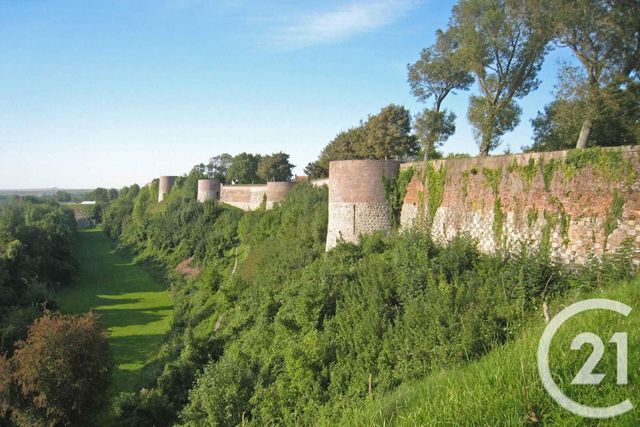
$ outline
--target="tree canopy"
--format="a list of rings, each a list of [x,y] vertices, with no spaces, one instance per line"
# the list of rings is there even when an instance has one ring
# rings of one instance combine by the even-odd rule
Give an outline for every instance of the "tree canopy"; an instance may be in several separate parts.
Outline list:
[[[411,132],[412,119],[409,110],[404,107],[393,104],[389,104],[377,114],[368,117],[367,121],[340,133],[324,147],[318,159],[306,166],[305,171],[311,178],[320,178],[328,176],[329,162],[335,160],[364,159],[406,159],[411,158],[419,152],[419,145],[416,138]]]
[[[453,9],[451,28],[460,44],[460,52],[463,57],[467,67],[474,75],[480,89],[480,95],[471,95],[468,113],[468,118],[473,127],[480,149],[480,155],[486,155],[498,145],[502,135],[511,130],[518,124],[521,110],[516,101],[538,87],[537,73],[541,67],[548,42],[551,36],[548,24],[547,10],[536,1],[514,0],[461,0]]]

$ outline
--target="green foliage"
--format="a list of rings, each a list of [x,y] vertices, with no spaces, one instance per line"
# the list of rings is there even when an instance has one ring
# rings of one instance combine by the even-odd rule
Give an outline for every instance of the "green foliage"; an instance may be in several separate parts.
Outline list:
[[[446,173],[446,166],[443,164],[437,172],[433,164],[429,163],[426,167],[426,177],[425,186],[428,190],[426,225],[429,230],[431,229],[437,210],[441,205],[444,192]]]
[[[362,122],[360,125],[338,133],[322,150],[318,160],[307,165],[305,171],[312,179],[328,177],[329,169],[329,162],[335,160],[362,159],[365,154],[361,148],[365,144],[366,138],[366,129]]]
[[[545,191],[550,193],[551,189],[551,186],[555,171],[557,167],[557,162],[555,159],[551,159],[547,162],[542,157],[540,160],[540,168],[542,173]]]
[[[537,370],[536,351],[544,325],[537,310],[528,317],[525,330],[517,340],[495,349],[486,356],[465,366],[457,366],[440,369],[418,381],[405,383],[392,392],[360,401],[346,402],[342,414],[336,418],[324,417],[315,423],[322,426],[376,426],[455,425],[465,426],[478,425],[585,425],[585,419],[569,413],[555,402],[544,389]],[[589,353],[566,351],[575,335],[590,330],[601,337],[611,337],[613,333],[621,329],[635,335],[640,333],[639,317],[625,318],[605,310],[598,310],[565,324],[554,338],[551,351],[551,368],[558,384],[569,384]],[[606,374],[607,378],[599,387],[571,387],[572,397],[581,402],[596,402],[605,405],[609,402],[618,402],[628,398],[635,400],[639,394],[636,386],[622,387],[615,384],[616,368],[615,351],[607,351],[598,365],[598,372]],[[623,281],[604,288],[590,286],[551,301],[551,310],[555,313],[574,302],[591,298],[603,298],[635,304],[640,298],[640,283],[637,279],[629,282]],[[632,411],[611,420],[610,425],[637,426],[637,415]],[[638,354],[638,343],[629,343],[629,354]],[[603,272],[607,269],[606,265],[600,265]]]
[[[172,302],[165,284],[158,282],[128,257],[114,251],[111,239],[98,228],[81,230],[77,235],[74,242],[74,250],[79,262],[78,272],[71,284],[56,293],[56,299],[62,312],[70,314],[84,313],[92,310],[101,316],[101,320],[105,327],[110,329],[108,340],[117,368],[113,374],[111,383],[110,396],[122,391],[133,391],[143,383],[145,376],[149,376],[149,360],[161,345],[171,323]]]
[[[369,118],[365,125],[366,131],[366,138],[363,146],[359,148],[360,153],[364,158],[383,159],[402,159],[416,154],[418,150],[418,145],[415,136],[411,134],[411,116],[409,110],[401,106],[391,104],[381,109],[379,113]]]
[[[243,184],[247,184],[264,182],[257,174],[259,161],[260,163],[261,156],[244,152],[234,156],[232,163],[228,166],[226,178],[226,183]]]
[[[610,182],[620,182],[629,185],[635,182],[636,174],[631,162],[623,158],[622,151],[614,149],[606,149],[599,147],[579,150],[572,150],[568,152],[565,161],[564,168],[565,176],[571,179],[577,175],[584,168],[589,167],[595,172]]]
[[[71,249],[76,226],[72,210],[65,209],[54,202],[40,202],[36,199],[24,198],[15,198],[0,208],[0,354],[12,352],[15,340],[26,338],[27,327],[42,311],[43,307],[56,308],[52,296],[53,291],[68,284],[77,267]]]
[[[538,220],[539,214],[538,210],[534,209],[532,209],[527,212],[527,225],[530,229],[534,227]]]
[[[415,171],[413,167],[409,167],[409,168],[401,170],[395,178],[382,177],[385,194],[385,198],[390,208],[393,227],[398,227],[400,224],[400,217],[406,191],[408,185],[413,177]]]
[[[625,200],[620,194],[618,190],[614,190],[611,204],[610,208],[607,209],[604,223],[605,243],[606,246],[606,240],[611,233],[618,227],[618,222],[622,217]]]
[[[433,108],[427,108],[421,113],[416,116],[414,127],[418,138],[424,147],[425,160],[436,147],[437,142],[442,143],[455,132],[455,114],[441,109],[441,105],[448,94],[455,90],[467,90],[473,80],[469,72],[465,67],[459,50],[457,41],[452,33],[438,30],[436,42],[433,46],[422,50],[420,59],[416,63],[408,66],[408,79],[413,93],[419,101],[426,102],[433,98]]]
[[[461,0],[454,6],[451,21],[451,28],[460,44],[460,51],[468,69],[475,75],[481,91],[481,95],[473,95],[470,99],[468,117],[473,126],[480,148],[480,155],[486,155],[499,144],[499,139],[504,133],[513,129],[518,123],[521,110],[514,99],[524,97],[538,86],[537,74],[541,67],[546,46],[551,36],[550,27],[546,22],[548,14],[537,2],[526,2],[518,0]]]
[[[217,155],[211,158],[205,168],[206,173],[208,178],[217,179],[223,184],[227,183],[227,173],[229,168],[233,162],[233,156],[227,153],[222,153],[224,154]]]
[[[435,150],[448,138],[455,133],[455,114],[446,110],[440,111],[431,110],[427,108],[416,116],[414,126],[417,138],[422,143],[426,161],[430,157],[425,154],[430,154]]]
[[[504,213],[502,209],[501,201],[500,197],[494,197],[493,212],[493,220],[492,227],[495,245],[498,249],[502,244],[503,231],[504,217]]]
[[[521,165],[515,160],[510,164],[508,169],[509,173],[516,173],[521,176],[524,186],[524,191],[527,192],[530,190],[531,185],[537,174],[538,170],[534,158],[530,158],[527,165]]]
[[[468,195],[469,175],[469,171],[463,171],[462,174],[461,185],[461,189],[462,197],[466,199]]]
[[[317,161],[308,164],[304,171],[313,179],[328,177],[329,162],[336,160],[365,159],[406,159],[415,156],[419,150],[419,145],[415,136],[411,134],[411,114],[405,107],[391,104],[381,109],[378,114],[370,116],[366,122],[361,122],[360,125],[339,133],[328,145],[324,147]]]
[[[259,160],[256,175],[264,181],[289,181],[292,177],[292,170],[294,166],[289,161],[289,155],[283,152],[280,152],[269,155],[262,156]]]
[[[12,370],[11,375],[15,383],[16,395],[10,398],[8,406],[13,420],[19,425],[81,425],[93,420],[97,410],[104,403],[104,399],[114,366],[107,342],[106,332],[99,323],[97,316],[91,313],[80,316],[66,316],[45,312],[29,329],[29,334],[26,340],[17,343],[16,350],[11,360]]]
[[[486,183],[492,190],[494,197],[497,197],[499,188],[501,182],[502,176],[502,168],[495,169],[487,168],[483,168],[482,173]]]
[[[637,35],[628,28],[638,28],[638,5],[598,0],[585,0],[577,4],[563,0],[558,0],[553,3],[553,25],[556,35],[555,42],[571,49],[584,69],[582,81],[573,88],[583,91],[583,95],[577,97],[579,103],[583,104],[582,124],[575,148],[586,148],[595,121],[607,114],[605,106],[612,104],[609,91],[602,88],[613,89],[613,92],[626,90],[630,87],[636,86],[637,91],[638,53]],[[638,127],[634,114],[630,117],[632,129]]]

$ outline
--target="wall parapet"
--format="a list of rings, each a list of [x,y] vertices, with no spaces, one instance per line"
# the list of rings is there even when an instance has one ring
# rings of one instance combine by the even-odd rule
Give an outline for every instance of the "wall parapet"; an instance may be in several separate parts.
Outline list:
[[[220,194],[220,202],[234,206],[244,210],[254,210],[260,207],[264,203],[267,209],[273,208],[274,204],[284,201],[288,193],[292,190],[296,182],[269,182],[265,184],[245,184],[221,185]]]

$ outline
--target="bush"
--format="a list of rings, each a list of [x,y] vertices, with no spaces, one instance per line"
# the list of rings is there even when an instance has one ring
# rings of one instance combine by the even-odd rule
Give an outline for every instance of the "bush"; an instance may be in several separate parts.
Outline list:
[[[85,423],[95,415],[95,411],[104,403],[105,394],[115,367],[109,350],[105,330],[100,326],[97,316],[92,313],[79,316],[70,316],[47,312],[30,327],[27,339],[18,343],[15,353],[11,360],[13,367],[12,377],[18,389],[18,396],[11,403],[12,417],[21,425],[79,425]]]

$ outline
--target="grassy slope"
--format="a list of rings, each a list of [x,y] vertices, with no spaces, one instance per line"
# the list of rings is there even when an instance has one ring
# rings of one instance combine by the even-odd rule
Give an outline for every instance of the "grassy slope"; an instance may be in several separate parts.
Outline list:
[[[155,351],[160,347],[165,333],[169,330],[172,310],[172,302],[164,286],[153,279],[140,267],[117,254],[113,250],[109,238],[99,229],[79,231],[74,253],[80,262],[80,271],[73,284],[57,294],[57,299],[64,313],[81,313],[92,309],[100,313],[103,321],[109,332],[109,342],[118,366],[111,393],[134,390],[143,376],[143,368]]]
[[[636,408],[624,415],[608,420],[585,420],[569,413],[557,405],[546,393],[538,377],[536,359],[538,341],[544,328],[542,319],[535,319],[524,335],[517,340],[464,367],[442,370],[416,383],[404,385],[389,395],[370,399],[362,406],[346,406],[340,425],[519,425],[539,422],[550,425],[638,425],[640,418],[640,392],[637,357],[640,352],[640,279],[610,289],[572,297],[552,308],[556,312],[573,302],[590,298],[609,298],[628,304],[633,309],[628,318],[600,310],[581,314],[565,323],[553,340],[550,363],[554,378],[564,392],[578,402],[598,406],[610,406],[629,397]],[[592,331],[602,338],[606,346],[605,355],[593,372],[606,374],[602,383],[598,386],[570,385],[571,381],[591,352],[591,345],[584,345],[580,351],[570,351],[570,342],[577,333]],[[629,383],[626,387],[616,385],[615,345],[606,343],[615,331],[628,331]]]

